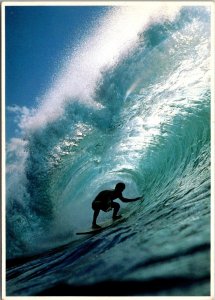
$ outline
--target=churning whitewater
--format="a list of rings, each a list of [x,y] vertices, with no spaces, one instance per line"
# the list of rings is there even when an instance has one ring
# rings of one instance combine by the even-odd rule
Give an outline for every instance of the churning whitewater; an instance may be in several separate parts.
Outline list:
[[[20,135],[11,139],[7,146],[6,202],[7,282],[7,295],[22,296],[33,295],[160,295],[166,296],[175,295],[209,295],[210,291],[210,8],[203,6],[165,6],[161,4],[155,8],[150,6],[110,7],[104,16],[95,22],[95,28],[76,45],[44,95],[34,109],[15,107]],[[118,181],[125,182],[126,188],[122,195],[129,198],[144,194],[144,200],[122,205],[120,212],[126,219],[96,235],[84,237],[77,237],[76,231],[91,226],[93,213],[90,203],[101,190],[113,188]],[[111,212],[99,214],[98,223],[111,218]],[[105,287],[97,294],[99,286]],[[112,290],[115,283],[118,289]]]

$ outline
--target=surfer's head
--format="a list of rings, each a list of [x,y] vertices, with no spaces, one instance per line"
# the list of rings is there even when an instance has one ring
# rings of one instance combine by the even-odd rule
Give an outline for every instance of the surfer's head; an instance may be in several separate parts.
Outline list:
[[[115,187],[115,190],[118,191],[122,192],[125,188],[125,184],[121,182],[119,183],[117,183]]]

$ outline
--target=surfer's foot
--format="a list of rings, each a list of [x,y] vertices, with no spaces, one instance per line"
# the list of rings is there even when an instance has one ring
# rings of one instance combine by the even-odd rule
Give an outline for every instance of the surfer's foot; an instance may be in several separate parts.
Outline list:
[[[113,216],[113,220],[116,220],[122,218],[122,216],[120,215],[116,216]]]
[[[92,228],[94,229],[98,229],[102,227],[96,224],[92,224]]]

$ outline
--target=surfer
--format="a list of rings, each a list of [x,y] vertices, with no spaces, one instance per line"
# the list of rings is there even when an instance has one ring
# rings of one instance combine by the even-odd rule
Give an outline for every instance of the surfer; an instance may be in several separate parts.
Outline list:
[[[92,228],[101,228],[101,226],[97,225],[96,222],[97,218],[99,214],[100,210],[107,212],[113,209],[113,217],[112,215],[113,220],[117,220],[117,219],[121,218],[121,215],[117,215],[118,212],[121,206],[117,203],[112,201],[118,198],[123,202],[132,202],[140,199],[143,197],[139,197],[132,199],[128,199],[123,197],[122,192],[125,188],[125,184],[121,182],[117,183],[114,190],[105,190],[100,192],[96,197],[92,203],[92,208],[94,211],[93,221],[92,224]]]

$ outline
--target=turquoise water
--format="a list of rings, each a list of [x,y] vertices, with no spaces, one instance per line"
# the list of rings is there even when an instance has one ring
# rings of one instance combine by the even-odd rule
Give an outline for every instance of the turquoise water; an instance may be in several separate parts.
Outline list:
[[[210,12],[203,7],[184,7],[179,10],[174,18],[166,19],[156,18],[139,31],[136,40],[119,57],[114,63],[103,66],[96,81],[90,77],[88,83],[91,87],[89,101],[83,96],[88,86],[79,81],[80,92],[67,95],[66,87],[62,86],[63,107],[59,102],[54,111],[52,100],[55,96],[56,89],[51,91],[44,104],[26,120],[22,119],[23,138],[19,144],[19,152],[8,151],[7,163],[9,171],[7,175],[7,251],[8,265],[7,295],[36,295],[42,293],[55,293],[49,289],[58,286],[58,292],[74,295],[74,287],[80,287],[78,294],[84,293],[80,286],[95,287],[102,282],[123,284],[119,294],[124,290],[126,295],[210,295],[210,289],[210,75],[209,71],[210,45]],[[125,181],[126,187],[123,196],[130,198],[144,194],[144,200],[129,204],[121,204],[121,213],[127,216],[126,221],[107,229],[98,235],[78,238],[75,233],[82,228],[90,226],[92,219],[91,201],[103,189],[112,189],[117,181]],[[100,213],[98,223],[110,218],[112,213]],[[79,54],[78,59],[71,61],[81,65],[83,57]],[[107,289],[103,289],[103,295],[109,295]]]

